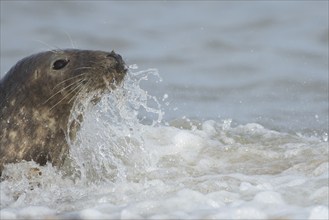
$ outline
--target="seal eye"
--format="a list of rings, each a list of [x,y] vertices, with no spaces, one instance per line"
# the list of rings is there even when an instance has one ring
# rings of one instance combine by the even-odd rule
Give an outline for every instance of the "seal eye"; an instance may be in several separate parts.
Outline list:
[[[69,60],[65,59],[61,59],[57,60],[54,62],[52,67],[54,70],[58,70],[63,68],[68,64]]]

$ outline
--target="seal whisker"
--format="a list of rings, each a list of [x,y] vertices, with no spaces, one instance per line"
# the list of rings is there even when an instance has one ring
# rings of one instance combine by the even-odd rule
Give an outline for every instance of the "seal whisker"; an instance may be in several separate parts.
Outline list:
[[[60,85],[64,83],[73,79],[81,77],[87,74],[89,72],[84,72],[86,73],[82,73],[76,76],[71,77],[65,80],[64,80],[56,85],[53,89],[53,90],[59,86]],[[84,69],[92,69],[92,67],[79,67],[73,70],[74,71]]]
[[[87,72],[85,73],[79,74],[79,75],[71,77],[67,79],[62,81],[55,86],[54,86],[52,90],[56,90],[54,89],[56,88],[62,84],[73,79],[74,79],[84,76],[86,74],[87,74]]]
[[[83,87],[83,83],[79,83],[72,89],[68,91],[70,92],[63,97],[63,98],[50,108],[51,111],[55,106],[57,106],[59,104],[69,96],[75,91],[81,87]]]
[[[41,40],[34,40],[34,41],[42,44],[48,47],[50,51],[56,53],[58,51],[62,51],[59,47],[55,46],[53,46]]]
[[[94,67],[81,67],[74,69],[74,71],[84,69],[92,69]]]
[[[84,87],[82,83],[78,85],[80,88],[72,97],[68,102],[68,103],[72,103],[70,102],[75,99],[77,96],[78,98],[78,96],[83,89],[87,89],[90,84],[90,80],[89,79],[85,85]]]
[[[79,79],[81,80],[76,81],[61,89],[47,99],[43,104],[45,104],[54,97],[60,93],[73,86],[80,83],[84,81],[84,79]],[[68,90],[69,93],[72,89],[73,88],[71,88],[71,89]],[[75,87],[73,87],[74,90]]]
[[[76,46],[75,43],[72,38],[71,36],[68,32],[64,31],[65,35],[66,34],[70,41],[72,48],[74,48],[75,50]]]
[[[43,104],[45,104],[61,92],[65,91],[65,89],[66,89],[78,83],[79,82],[75,82],[59,90],[54,94],[47,99]],[[73,89],[72,88],[67,91],[69,92]]]

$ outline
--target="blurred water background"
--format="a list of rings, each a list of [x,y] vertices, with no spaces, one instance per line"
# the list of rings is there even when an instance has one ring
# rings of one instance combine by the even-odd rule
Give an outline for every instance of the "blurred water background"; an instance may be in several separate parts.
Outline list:
[[[323,133],[328,129],[328,1],[322,1],[267,1],[263,2],[255,1],[237,2],[225,1],[136,1],[67,1],[63,2],[49,1],[1,1],[1,77],[5,74],[18,60],[33,53],[54,48],[69,48],[115,50],[123,56],[127,64],[137,64],[140,69],[157,68],[164,82],[155,86],[152,82],[146,85],[148,90],[159,95],[168,94],[171,110],[166,112],[166,119],[174,119],[181,116],[194,117],[201,119],[231,118],[241,123],[256,122],[278,130],[301,131]]]

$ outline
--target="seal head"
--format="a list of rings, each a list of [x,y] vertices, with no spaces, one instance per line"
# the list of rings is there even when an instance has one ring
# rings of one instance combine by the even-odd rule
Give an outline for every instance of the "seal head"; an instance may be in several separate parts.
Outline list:
[[[76,123],[67,124],[74,104],[92,93],[94,97],[92,100],[93,104],[97,103],[101,95],[114,89],[121,84],[127,71],[126,66],[121,56],[113,52],[69,49],[69,50],[48,51],[29,56],[18,62],[0,81],[0,172],[2,171],[4,164],[18,162],[22,160],[28,161],[33,160],[41,165],[46,164],[48,160],[54,165],[60,167],[63,163],[69,151],[69,147],[66,136],[74,136],[79,127]],[[68,135],[68,130],[74,131]],[[82,115],[78,120],[82,121]]]

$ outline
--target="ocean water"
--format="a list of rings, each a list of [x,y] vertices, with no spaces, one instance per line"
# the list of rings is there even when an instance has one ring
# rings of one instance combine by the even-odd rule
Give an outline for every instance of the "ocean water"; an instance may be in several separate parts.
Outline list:
[[[140,1],[68,1],[64,2],[46,1],[1,1],[1,78],[20,59],[33,53],[56,48],[69,48],[114,50],[122,56],[130,68],[123,87],[103,97],[99,104],[85,112],[85,119],[78,137],[78,141],[70,145],[71,162],[59,170],[50,164],[41,167],[33,162],[24,162],[7,165],[0,186],[0,219],[290,219],[328,219],[328,168],[328,1],[248,1],[244,2],[216,1],[160,1],[156,2]]]

